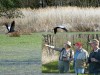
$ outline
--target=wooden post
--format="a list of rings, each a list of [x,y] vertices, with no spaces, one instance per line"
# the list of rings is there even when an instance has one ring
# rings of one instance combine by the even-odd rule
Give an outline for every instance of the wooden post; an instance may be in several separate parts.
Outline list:
[[[53,35],[50,35],[50,37],[51,41],[50,39],[51,45],[55,45],[53,43]],[[51,50],[52,56],[54,54],[54,50]]]
[[[96,34],[96,39],[100,41],[99,39],[99,34]],[[99,48],[100,46],[100,42],[99,43]]]
[[[74,34],[73,37],[73,45],[75,42],[74,43],[75,38],[74,40]]]
[[[88,44],[89,46],[88,42],[90,41],[90,34],[88,34],[87,37],[87,52],[88,50]]]

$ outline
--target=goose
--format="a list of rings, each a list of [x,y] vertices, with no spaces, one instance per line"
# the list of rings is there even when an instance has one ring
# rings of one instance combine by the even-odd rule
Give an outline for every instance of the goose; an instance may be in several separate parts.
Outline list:
[[[64,30],[64,31],[68,32],[68,30],[64,27],[66,26],[56,26],[58,27],[54,27],[53,31],[54,29],[54,34],[56,34],[58,29],[59,29],[59,28]]]
[[[14,31],[15,25],[15,21],[14,21],[10,24],[12,25],[5,24],[6,27],[8,31],[8,33],[14,32],[15,30]]]
[[[8,36],[13,37],[20,37],[20,33],[19,32],[14,30],[15,26],[15,21],[12,21],[11,25],[9,25],[6,23],[5,25],[8,31],[7,35],[8,33]]]

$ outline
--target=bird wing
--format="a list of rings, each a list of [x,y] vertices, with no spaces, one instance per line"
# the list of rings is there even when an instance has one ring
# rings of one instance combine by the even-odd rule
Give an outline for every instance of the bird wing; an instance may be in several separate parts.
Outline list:
[[[14,20],[11,24],[10,32],[13,32],[14,30],[15,25],[15,21]]]
[[[9,28],[8,24],[5,24],[6,27],[9,32],[10,30],[10,26]]]
[[[66,28],[63,26],[57,26],[60,28]]]
[[[54,34],[58,33],[57,32],[57,29],[60,27],[55,27],[54,30]]]
[[[67,32],[68,30],[65,28],[61,28]]]

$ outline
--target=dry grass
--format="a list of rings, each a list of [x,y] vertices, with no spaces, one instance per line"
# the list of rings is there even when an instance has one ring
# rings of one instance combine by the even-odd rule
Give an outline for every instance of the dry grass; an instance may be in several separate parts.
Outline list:
[[[20,37],[20,33],[17,31],[9,33],[8,32],[8,36],[11,37]]]
[[[100,8],[92,8],[94,7],[89,8],[85,8],[71,7],[49,7],[42,9],[43,8],[37,9],[29,9],[31,8],[24,9],[20,9],[25,16],[24,18],[16,18],[12,19],[0,18],[0,24],[2,25],[5,21],[8,22],[12,22],[10,21],[15,20],[16,24],[16,30],[18,30],[22,32],[20,33],[25,33],[23,32],[27,33],[45,31],[52,31],[53,27],[60,25],[64,25],[68,27],[66,28],[70,30],[68,31],[92,31],[95,26],[96,25],[100,25]]]

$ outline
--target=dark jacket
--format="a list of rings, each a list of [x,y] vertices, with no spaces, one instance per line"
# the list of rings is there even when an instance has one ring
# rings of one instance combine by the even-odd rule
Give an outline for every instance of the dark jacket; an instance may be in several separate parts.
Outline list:
[[[98,49],[95,53],[94,51],[90,53],[88,61],[89,65],[89,73],[100,73],[100,49]],[[98,62],[91,62],[91,58],[94,58],[98,60]]]

